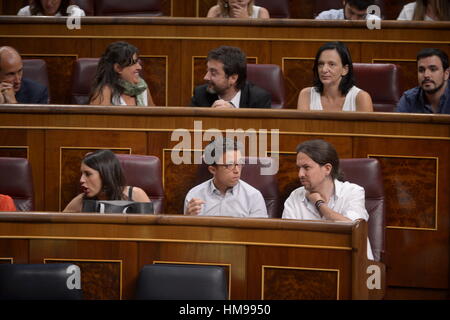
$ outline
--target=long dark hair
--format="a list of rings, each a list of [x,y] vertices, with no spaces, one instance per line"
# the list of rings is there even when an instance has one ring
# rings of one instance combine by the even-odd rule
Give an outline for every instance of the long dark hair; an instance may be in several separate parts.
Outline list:
[[[314,81],[313,85],[320,94],[324,93],[323,92],[323,84],[320,79],[318,71],[318,65],[320,57],[323,52],[327,50],[336,50],[340,56],[341,60],[343,66],[348,66],[348,72],[341,80],[339,86],[340,93],[345,96],[355,83],[353,75],[353,66],[352,59],[350,53],[348,49],[344,43],[337,41],[339,42],[329,42],[324,45],[320,47],[316,55],[313,68],[314,77]]]
[[[448,0],[417,0],[415,9],[412,20],[424,20],[426,15],[427,7],[429,5],[433,6],[434,12],[437,16],[440,21],[446,21],[450,20],[450,6]]]
[[[104,192],[108,200],[123,200],[124,198],[123,193],[125,185],[125,180],[119,160],[111,150],[97,150],[97,151],[87,154],[82,161],[85,165],[99,172],[102,183],[102,192]]]
[[[114,66],[116,63],[123,68],[132,65],[134,62],[133,58],[134,54],[138,54],[138,49],[134,46],[126,42],[120,41],[112,43],[108,46],[105,52],[101,57],[98,64],[92,92],[89,100],[91,101],[101,95],[102,91],[105,86],[109,86],[112,91],[112,96],[114,96],[122,94],[124,89],[118,85],[119,74],[114,70]]]
[[[309,140],[302,143],[297,146],[296,150],[297,154],[301,152],[305,154],[321,166],[323,166],[328,163],[332,165],[331,175],[332,179],[343,180],[343,176],[340,170],[338,153],[337,152],[333,145],[326,141],[319,139],[314,140]]]
[[[40,0],[32,0],[30,4],[30,11],[32,15],[44,14],[44,10]],[[70,0],[61,0],[61,3],[57,11],[58,12],[63,16],[67,16],[67,9],[69,5],[71,5]]]

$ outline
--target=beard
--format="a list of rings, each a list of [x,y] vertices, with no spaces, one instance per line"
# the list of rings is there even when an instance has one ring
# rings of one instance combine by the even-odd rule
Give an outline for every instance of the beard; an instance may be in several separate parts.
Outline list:
[[[423,81],[422,84],[422,89],[428,94],[434,94],[436,93],[445,85],[446,81],[443,81],[441,85],[436,87],[433,89],[427,89],[423,88]],[[435,83],[434,81],[433,83]]]

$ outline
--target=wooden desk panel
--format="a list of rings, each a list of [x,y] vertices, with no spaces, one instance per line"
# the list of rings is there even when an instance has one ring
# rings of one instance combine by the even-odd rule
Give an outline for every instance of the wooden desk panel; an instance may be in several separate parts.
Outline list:
[[[262,219],[239,219],[235,218],[135,215],[70,214],[33,213],[3,213],[0,217],[0,258],[15,258],[14,263],[41,263],[72,262],[79,265],[82,271],[82,287],[88,299],[133,299],[139,271],[145,264],[160,263],[187,263],[225,266],[229,273],[230,299],[260,299],[264,298],[302,299],[367,299],[369,292],[366,286],[367,275],[365,271],[368,263],[366,256],[367,224],[361,220],[350,223],[315,222]],[[281,293],[274,289],[276,284],[286,280],[286,274],[289,278],[290,290]],[[23,261],[16,257],[29,254],[29,261]],[[304,292],[316,293],[305,297]],[[325,277],[329,281],[317,282]]]

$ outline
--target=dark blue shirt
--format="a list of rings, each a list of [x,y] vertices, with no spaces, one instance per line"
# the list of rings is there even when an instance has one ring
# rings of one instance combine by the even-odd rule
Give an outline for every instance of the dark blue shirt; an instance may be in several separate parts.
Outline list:
[[[47,87],[44,86],[36,82],[26,78],[22,79],[21,87],[16,94],[16,99],[18,103],[25,104],[48,104],[49,100]]]
[[[434,113],[432,108],[430,104],[426,100],[424,91],[421,87],[417,87],[404,92],[401,98],[397,105],[397,112],[414,113]],[[440,99],[439,108],[437,113],[444,114],[450,114],[450,79],[447,83],[447,87]]]

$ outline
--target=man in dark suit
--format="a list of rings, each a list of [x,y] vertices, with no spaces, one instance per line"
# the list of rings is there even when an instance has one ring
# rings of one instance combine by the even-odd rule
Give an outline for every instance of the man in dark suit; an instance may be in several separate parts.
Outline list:
[[[5,46],[0,48],[0,103],[7,103],[11,104],[24,103],[48,104],[48,89],[42,85],[29,79],[23,78],[23,65],[22,60],[18,52],[14,48]]]
[[[247,75],[246,56],[239,48],[227,46],[222,46],[209,52],[207,59],[207,72],[204,78],[206,84],[198,86],[194,89],[194,94],[191,102],[191,106],[200,107],[227,108],[271,108],[271,95],[263,89],[246,81]]]

